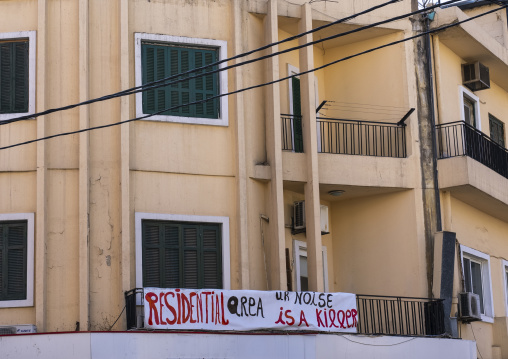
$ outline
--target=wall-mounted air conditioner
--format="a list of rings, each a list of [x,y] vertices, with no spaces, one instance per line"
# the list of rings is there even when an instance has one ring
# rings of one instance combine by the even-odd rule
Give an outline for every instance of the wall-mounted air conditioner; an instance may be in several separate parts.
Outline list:
[[[0,326],[0,335],[19,334],[37,333],[36,332],[36,326],[31,324],[22,324],[22,325]]]
[[[472,63],[462,64],[462,70],[463,84],[471,90],[473,91],[477,91],[490,88],[490,81],[489,68],[479,62]]]
[[[464,322],[469,322],[481,320],[480,302],[479,295],[469,292],[463,292],[459,294],[458,308],[459,310],[458,315],[458,319]]]
[[[305,201],[296,201],[295,203],[294,201],[293,212],[293,218],[294,220],[293,225],[293,229],[296,230],[302,230],[306,228],[305,213]]]

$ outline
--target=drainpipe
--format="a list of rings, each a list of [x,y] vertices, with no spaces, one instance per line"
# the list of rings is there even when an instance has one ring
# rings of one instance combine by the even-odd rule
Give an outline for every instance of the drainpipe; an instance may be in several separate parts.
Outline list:
[[[432,130],[432,141],[433,157],[432,161],[433,163],[434,181],[436,220],[436,229],[438,232],[442,231],[441,214],[440,196],[438,179],[437,158],[437,143],[435,127],[436,122],[435,117],[434,83],[432,65],[432,51],[430,34],[426,34],[425,39],[427,49],[426,50],[428,72],[429,96],[428,94],[429,102],[429,114]],[[433,13],[426,15],[426,24],[425,31],[429,31],[431,18],[433,19],[435,13]]]

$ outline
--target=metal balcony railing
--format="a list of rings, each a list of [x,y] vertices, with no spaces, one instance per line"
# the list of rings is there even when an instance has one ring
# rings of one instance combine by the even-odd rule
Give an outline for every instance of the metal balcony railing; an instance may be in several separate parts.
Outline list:
[[[445,334],[443,299],[437,299],[418,298],[408,297],[397,297],[362,295],[357,295],[358,323],[358,334],[381,335],[424,336],[435,336]]]
[[[391,123],[325,118],[317,117],[318,131],[318,152],[323,153],[327,153],[370,156],[403,158],[407,156],[406,148],[405,125],[399,125]]]
[[[326,118],[317,117],[317,127],[318,153],[325,153],[386,157],[404,158],[407,156],[406,145],[405,125],[389,123]],[[282,149],[295,152],[303,152],[303,139],[301,127],[301,117],[290,115],[281,115],[282,129]]]
[[[357,330],[359,334],[378,335],[427,336],[438,336],[445,333],[444,320],[444,308],[442,299],[433,299],[421,298],[363,295],[356,295],[357,307]],[[136,288],[125,292],[127,330],[143,328],[143,307],[143,288]]]
[[[303,139],[302,126],[301,122],[302,120],[301,116],[292,115],[286,114],[281,114],[282,132],[282,150],[303,153]]]
[[[481,163],[506,178],[508,178],[508,150],[495,142],[485,134],[472,126],[462,121],[459,121],[451,123],[436,125],[437,146],[438,152],[438,158],[441,159],[459,156],[468,156]]]

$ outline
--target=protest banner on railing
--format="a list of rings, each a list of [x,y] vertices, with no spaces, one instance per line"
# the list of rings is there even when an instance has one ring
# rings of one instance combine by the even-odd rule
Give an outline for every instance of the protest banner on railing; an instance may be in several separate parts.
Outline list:
[[[160,329],[250,331],[255,330],[297,330],[356,333],[358,314],[356,306],[356,295],[348,293],[291,292],[283,291],[224,290],[212,289],[178,289],[144,288],[144,322],[145,328]]]

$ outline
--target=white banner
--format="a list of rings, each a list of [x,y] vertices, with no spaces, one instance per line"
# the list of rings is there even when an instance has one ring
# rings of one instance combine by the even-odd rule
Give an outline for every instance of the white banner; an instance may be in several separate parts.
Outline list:
[[[291,292],[277,291],[225,290],[203,289],[199,290],[189,289],[176,289],[144,288],[144,328],[159,329],[212,330],[237,330],[244,331],[268,329],[277,330],[301,330],[356,333],[357,321],[356,295],[348,293]]]

